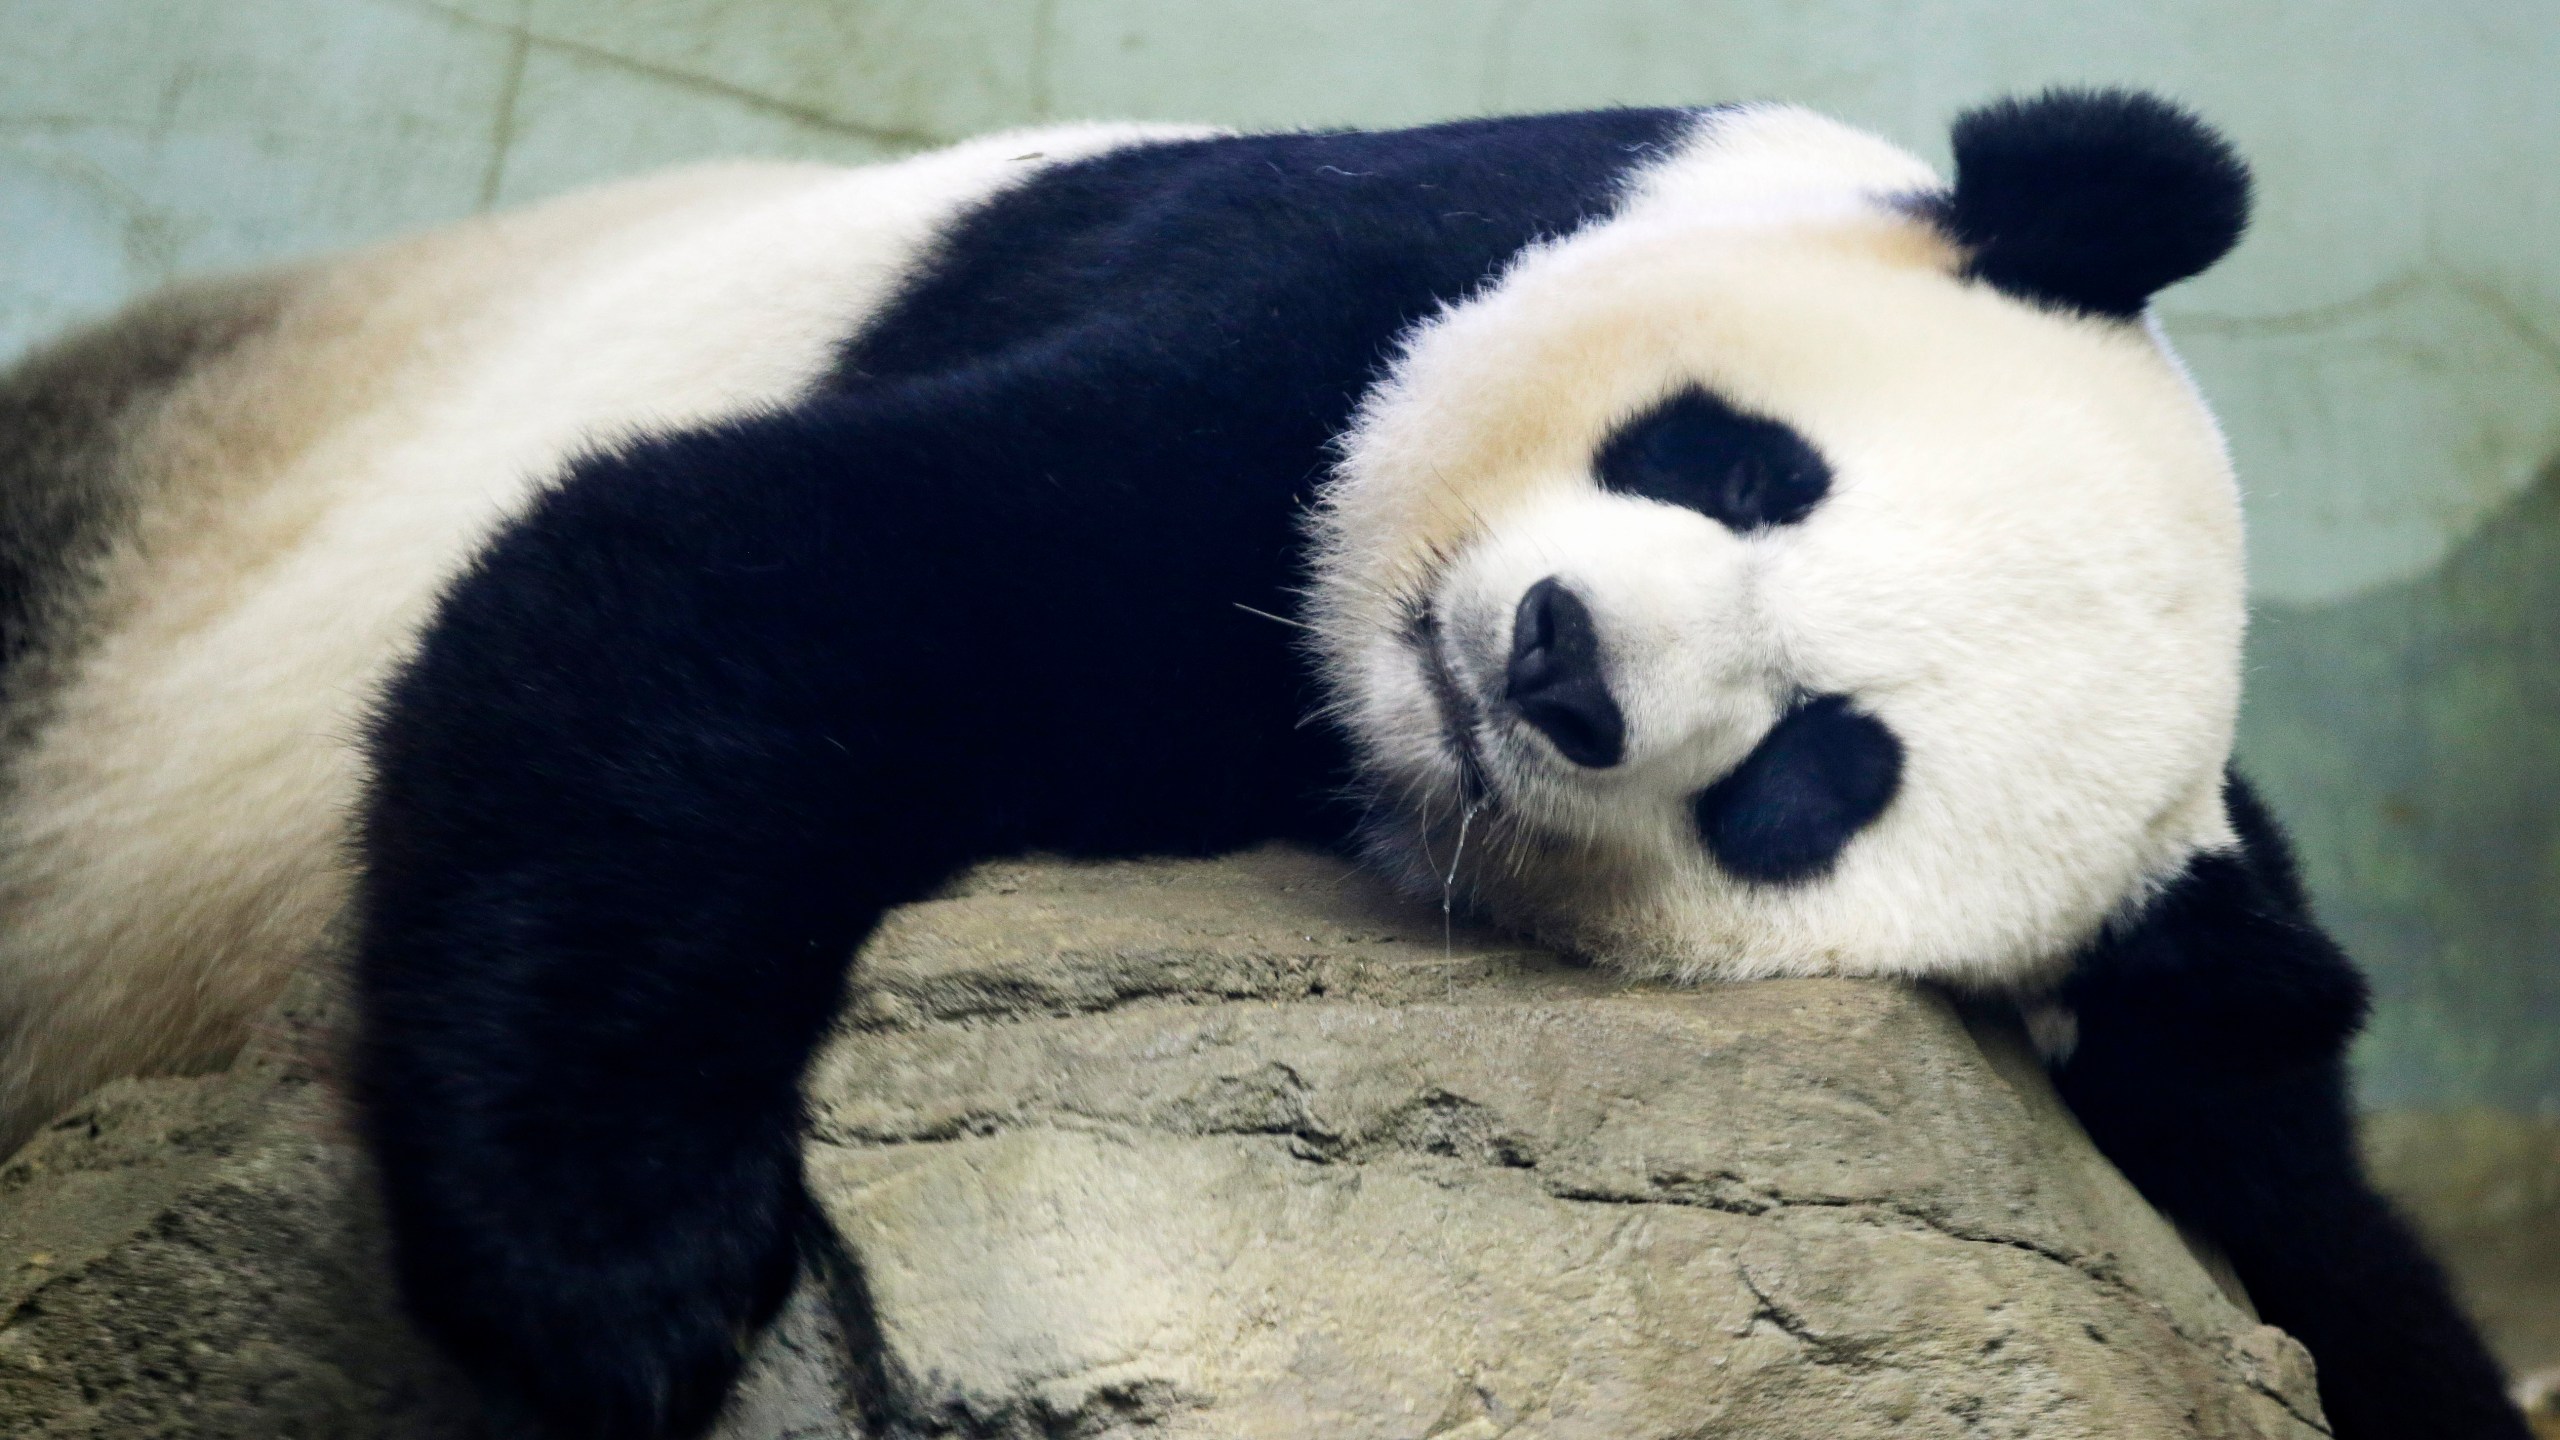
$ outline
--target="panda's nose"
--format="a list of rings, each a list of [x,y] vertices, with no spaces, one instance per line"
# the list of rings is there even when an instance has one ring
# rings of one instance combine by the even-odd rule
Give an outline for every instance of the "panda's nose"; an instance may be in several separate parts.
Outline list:
[[[1589,608],[1555,577],[1545,578],[1529,588],[1517,608],[1504,696],[1527,722],[1547,738],[1567,761],[1589,768],[1608,768],[1622,761],[1625,745],[1625,718],[1607,688],[1597,632]]]

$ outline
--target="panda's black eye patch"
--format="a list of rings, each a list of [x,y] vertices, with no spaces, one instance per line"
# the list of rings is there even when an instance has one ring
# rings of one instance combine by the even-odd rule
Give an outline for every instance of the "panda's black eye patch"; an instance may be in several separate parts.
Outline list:
[[[1823,694],[1791,709],[1732,772],[1693,798],[1693,811],[1704,846],[1727,872],[1747,880],[1780,885],[1814,879],[1828,872],[1852,838],[1885,811],[1898,790],[1904,746],[1885,723],[1853,708],[1846,696]]]
[[[1740,532],[1800,521],[1825,497],[1832,477],[1825,461],[1795,430],[1777,421],[1745,413],[1701,389],[1690,386],[1620,427],[1598,452],[1594,468],[1604,489],[1688,507]]]

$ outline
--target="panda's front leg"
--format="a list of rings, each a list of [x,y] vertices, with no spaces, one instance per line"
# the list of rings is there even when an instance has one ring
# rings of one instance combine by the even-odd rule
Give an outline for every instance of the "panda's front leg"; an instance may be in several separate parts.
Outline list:
[[[652,1439],[698,1432],[716,1414],[748,1343],[789,1291],[806,1204],[799,1161],[800,1076],[837,1009],[851,955],[885,908],[922,894],[965,857],[929,760],[901,741],[895,716],[920,709],[902,675],[896,615],[850,603],[866,557],[795,552],[830,533],[763,494],[656,485],[657,473],[628,468],[555,492],[464,576],[381,706],[360,833],[357,1084],[407,1300],[426,1329],[482,1380],[525,1401],[553,1435]],[[698,516],[668,500],[701,493]],[[783,518],[755,524],[758,499]]]
[[[2263,1317],[2297,1337],[2315,1358],[2323,1406],[2339,1440],[2528,1440],[2525,1424],[2505,1395],[2499,1372],[2432,1261],[2366,1178],[2358,1155],[2344,1050],[2363,1020],[2367,992],[2350,961],[2313,921],[2281,831],[2236,776],[2227,790],[2242,843],[2235,852],[2201,857],[2134,922],[2115,928],[2083,956],[2062,997],[2076,1018],[2076,1039],[2054,1073],[2059,1088],[2099,1146],[2160,1209],[2199,1231],[2223,1249]]]
[[[366,1024],[360,1074],[368,1128],[393,1223],[403,1293],[417,1319],[485,1384],[520,1398],[551,1434],[622,1439],[694,1434],[717,1414],[747,1348],[790,1290],[806,1207],[801,1173],[799,1076],[837,1006],[847,958],[884,906],[860,859],[833,847],[744,846],[710,835],[634,837],[605,851],[538,844],[507,860],[428,876],[379,871],[361,959]],[[730,794],[742,820],[788,830],[788,819]],[[805,890],[758,867],[768,860],[797,871]]]

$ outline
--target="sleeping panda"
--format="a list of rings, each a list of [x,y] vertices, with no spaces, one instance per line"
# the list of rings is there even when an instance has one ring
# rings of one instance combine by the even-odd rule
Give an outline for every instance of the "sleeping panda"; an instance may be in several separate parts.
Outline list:
[[[2057,92],[1961,118],[1952,187],[1904,151],[1791,106],[1605,111],[1362,133],[1261,135],[1102,125],[1009,134],[885,167],[734,166],[615,187],[311,267],[166,296],[31,360],[0,388],[0,1148],[112,1074],[220,1064],[291,964],[352,906],[359,1093],[414,1314],[469,1369],[564,1436],[675,1437],[703,1429],[795,1273],[800,1076],[878,916],[988,856],[1209,853],[1276,838],[1354,847],[1384,874],[1640,976],[1689,981],[1806,973],[1912,977],[2019,1000],[2090,1134],[2156,1204],[2224,1249],[2264,1315],[2306,1342],[2338,1436],[2523,1437],[2491,1360],[2357,1164],[2341,1054],[2365,1007],[2356,973],[2313,923],[2276,826],[2228,770],[2244,614],[2236,488],[2213,420],[2144,311],[2151,294],[2219,259],[2244,225],[2248,180],[2224,144],[2180,109],[2130,92]]]

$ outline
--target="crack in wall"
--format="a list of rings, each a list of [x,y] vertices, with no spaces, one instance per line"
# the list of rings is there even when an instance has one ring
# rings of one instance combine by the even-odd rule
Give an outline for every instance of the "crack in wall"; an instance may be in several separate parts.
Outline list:
[[[1032,119],[1042,121],[1054,118],[1054,85],[1051,70],[1056,42],[1056,0],[1039,0],[1032,17],[1031,52],[1028,65],[1027,108]]]
[[[492,127],[491,151],[484,169],[476,206],[483,213],[496,205],[501,189],[507,162],[516,140],[517,113],[532,42],[528,32],[518,30],[510,38],[509,49]]]
[[[426,0],[405,0],[410,7],[463,27],[506,37],[526,51],[537,49],[644,78],[683,91],[727,100],[754,110],[835,135],[864,140],[895,149],[922,150],[949,144],[955,138],[926,130],[869,124],[718,77],[642,59],[538,30],[528,21],[501,22]],[[503,107],[505,124],[513,125],[514,96],[511,89]]]

